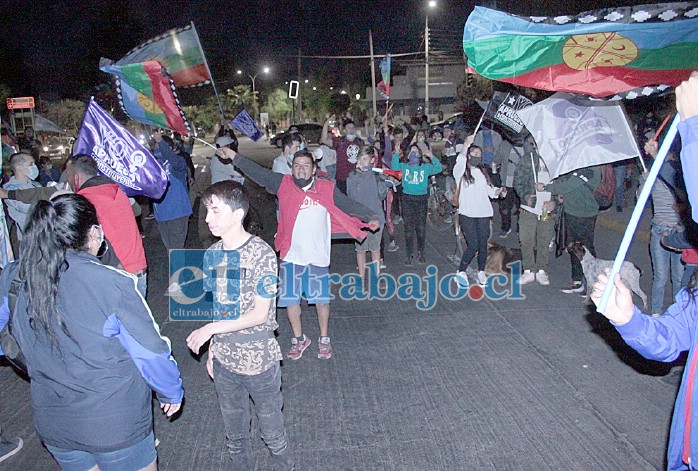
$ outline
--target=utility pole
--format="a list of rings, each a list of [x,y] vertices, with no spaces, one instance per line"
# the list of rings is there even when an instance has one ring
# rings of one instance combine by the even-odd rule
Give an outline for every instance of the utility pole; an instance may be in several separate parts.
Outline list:
[[[301,69],[301,50],[302,49],[298,48],[298,58],[297,69],[298,77],[297,79],[299,84],[298,87],[298,95],[296,100],[297,102],[297,112],[296,123],[302,122],[302,99],[301,84],[303,83],[301,77],[302,70]]]
[[[373,31],[369,30],[369,37],[371,69],[372,87],[372,95],[373,115],[372,120],[377,116],[377,106],[376,85],[375,62],[372,37],[372,32]]]
[[[428,18],[428,13],[426,17],[424,38],[425,48],[425,112],[424,114],[428,116],[429,114],[429,33]]]

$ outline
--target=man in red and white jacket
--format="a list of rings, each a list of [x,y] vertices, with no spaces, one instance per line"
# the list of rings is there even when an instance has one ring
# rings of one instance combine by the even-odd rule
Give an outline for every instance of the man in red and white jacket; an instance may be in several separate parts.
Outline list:
[[[291,175],[281,175],[261,166],[228,148],[217,149],[218,155],[233,160],[234,165],[248,177],[271,193],[279,196],[279,217],[275,246],[280,255],[280,296],[276,306],[286,307],[293,332],[292,345],[288,355],[290,359],[298,360],[311,343],[310,339],[303,334],[301,319],[301,302],[303,297],[316,306],[320,333],[318,359],[329,359],[332,355],[329,333],[330,295],[329,289],[330,241],[333,236],[348,237],[360,240],[364,238],[363,229],[377,230],[379,226],[379,215],[350,199],[337,189],[334,182],[317,176],[317,167],[312,154],[307,149],[296,152],[293,156]]]

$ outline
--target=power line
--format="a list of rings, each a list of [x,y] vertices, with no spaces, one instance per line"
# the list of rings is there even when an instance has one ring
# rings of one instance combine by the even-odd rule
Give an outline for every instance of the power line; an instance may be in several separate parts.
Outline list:
[[[309,59],[371,59],[371,55],[349,56],[323,56],[305,55],[301,55],[300,54],[300,58]],[[391,54],[389,55],[392,57],[399,57],[419,55],[423,55],[424,51],[419,52]],[[387,56],[387,54],[375,54],[372,58],[382,58]],[[278,55],[281,57],[298,58],[299,55]]]

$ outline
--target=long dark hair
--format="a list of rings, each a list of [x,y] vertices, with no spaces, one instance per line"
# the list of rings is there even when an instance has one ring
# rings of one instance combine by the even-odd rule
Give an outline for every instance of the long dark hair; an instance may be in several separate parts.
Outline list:
[[[27,222],[20,250],[20,260],[19,277],[23,280],[27,303],[27,313],[32,329],[42,328],[53,345],[58,345],[55,331],[52,326],[53,318],[67,335],[72,338],[61,314],[58,302],[58,286],[62,273],[67,269],[66,252],[70,250],[84,251],[87,247],[90,229],[99,223],[94,206],[83,196],[75,194],[57,196],[53,201],[38,201],[31,212]]]
[[[470,160],[470,151],[473,149],[478,149],[482,150],[479,146],[471,145],[468,149],[466,155],[466,160],[465,169],[463,178],[467,186],[474,183],[474,178],[472,174],[471,168],[469,164]],[[481,163],[480,165],[476,166],[481,172],[484,176],[489,186],[492,186],[488,173],[485,171],[484,167]]]

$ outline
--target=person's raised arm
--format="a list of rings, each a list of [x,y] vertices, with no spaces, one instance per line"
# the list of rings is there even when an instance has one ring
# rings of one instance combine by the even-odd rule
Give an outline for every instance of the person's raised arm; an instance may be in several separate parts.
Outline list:
[[[216,150],[216,155],[225,159],[228,159],[249,178],[259,185],[264,187],[270,194],[276,194],[280,186],[284,175],[276,173],[239,154],[230,148],[224,147]]]
[[[324,144],[331,148],[333,147],[333,143],[332,139],[329,135],[329,126],[330,120],[334,119],[336,115],[332,115],[327,117],[323,124],[322,135],[321,133],[320,144]]]
[[[681,161],[688,198],[692,208],[692,219],[698,223],[698,71],[694,71],[689,78],[676,88],[676,105],[682,121],[677,126],[682,139]]]

